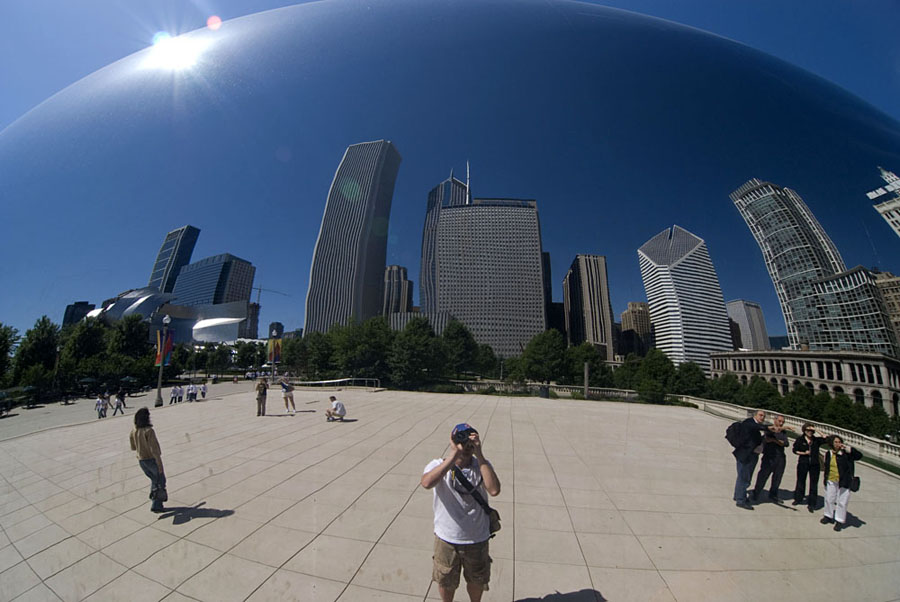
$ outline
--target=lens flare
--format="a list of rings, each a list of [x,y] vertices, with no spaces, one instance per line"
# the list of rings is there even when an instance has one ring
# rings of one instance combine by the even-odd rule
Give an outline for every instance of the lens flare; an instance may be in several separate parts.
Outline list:
[[[163,31],[160,31],[153,35],[152,40],[152,45],[156,45],[167,40],[171,39],[171,35],[167,32]]]
[[[211,15],[207,20],[207,27],[212,30],[217,30],[221,27],[222,21],[220,17],[216,15]]]
[[[143,65],[148,68],[172,70],[181,70],[189,68],[196,64],[200,55],[209,43],[192,37],[179,36],[173,38],[169,33],[161,31],[153,36],[153,44]]]

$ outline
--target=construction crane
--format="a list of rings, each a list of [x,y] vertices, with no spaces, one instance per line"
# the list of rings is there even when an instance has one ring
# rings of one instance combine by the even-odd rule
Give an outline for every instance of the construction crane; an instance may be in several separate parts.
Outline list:
[[[291,295],[283,292],[271,289],[259,287],[252,287],[252,290],[256,290],[258,291],[256,304],[259,305],[260,303],[261,292],[263,291],[270,292],[290,297]]]

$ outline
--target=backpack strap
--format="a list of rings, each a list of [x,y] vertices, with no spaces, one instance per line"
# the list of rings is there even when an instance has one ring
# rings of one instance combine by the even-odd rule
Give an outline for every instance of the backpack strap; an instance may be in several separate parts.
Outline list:
[[[454,464],[452,468],[453,473],[456,478],[463,486],[467,491],[484,510],[488,514],[490,514],[491,508],[481,495],[479,491],[472,485],[464,475],[460,468]]]

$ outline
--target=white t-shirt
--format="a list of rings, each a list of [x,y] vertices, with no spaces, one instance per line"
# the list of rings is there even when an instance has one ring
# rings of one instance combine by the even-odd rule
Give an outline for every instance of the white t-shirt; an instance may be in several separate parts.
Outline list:
[[[346,411],[345,407],[342,402],[336,400],[332,402],[332,408],[336,414],[342,417],[346,415]]]
[[[437,537],[451,544],[468,544],[482,542],[490,538],[490,521],[487,514],[472,495],[468,494],[464,485],[456,482],[452,469],[447,471],[443,477],[433,488],[434,496],[433,506],[434,510],[434,531]],[[488,498],[480,471],[478,460],[473,457],[471,465],[461,469],[470,484],[474,486],[486,502]],[[439,466],[444,460],[435,458],[425,467],[423,474]]]

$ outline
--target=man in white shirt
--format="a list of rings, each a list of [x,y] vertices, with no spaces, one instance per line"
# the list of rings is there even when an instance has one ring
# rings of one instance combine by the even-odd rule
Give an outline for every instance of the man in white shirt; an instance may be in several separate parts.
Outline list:
[[[432,579],[438,584],[442,602],[451,602],[458,587],[461,568],[465,576],[468,595],[472,602],[480,602],[483,592],[488,589],[491,563],[488,545],[491,536],[489,516],[484,508],[469,491],[458,475],[462,476],[484,501],[487,493],[494,497],[500,493],[500,482],[491,464],[485,458],[477,431],[467,423],[460,423],[451,432],[451,454],[445,459],[434,459],[425,467],[421,482],[422,487],[434,490],[434,526],[435,538]]]
[[[326,411],[326,417],[328,422],[336,420],[342,421],[346,415],[346,410],[344,404],[336,399],[334,396],[330,396],[330,400],[332,404],[332,408]]]

